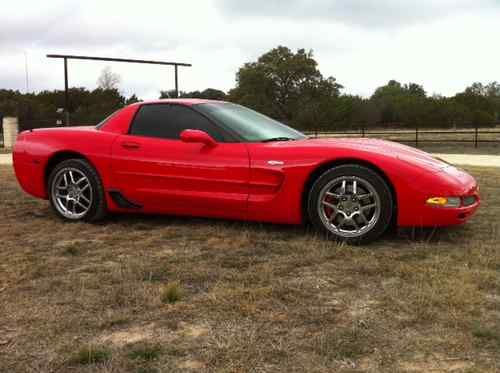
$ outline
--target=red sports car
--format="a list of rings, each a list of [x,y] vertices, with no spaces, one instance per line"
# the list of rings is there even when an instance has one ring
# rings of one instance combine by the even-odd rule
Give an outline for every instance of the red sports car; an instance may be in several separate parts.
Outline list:
[[[56,214],[67,220],[95,221],[104,217],[107,212],[135,212],[198,216],[292,224],[300,224],[308,221],[331,237],[351,242],[365,242],[377,238],[391,225],[403,226],[438,227],[464,223],[479,207],[478,185],[472,176],[422,151],[396,143],[372,139],[312,139],[289,127],[243,106],[225,102],[189,99],[177,99],[136,103],[121,109],[94,127],[73,127],[29,130],[19,134],[13,153],[15,171],[19,182],[25,191],[37,197],[49,200]]]

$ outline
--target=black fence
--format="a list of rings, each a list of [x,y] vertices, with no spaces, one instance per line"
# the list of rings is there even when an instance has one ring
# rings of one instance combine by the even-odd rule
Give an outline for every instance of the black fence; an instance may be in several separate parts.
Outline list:
[[[304,132],[311,137],[322,138],[349,137],[361,137],[380,138],[398,142],[411,144],[417,147],[424,144],[432,143],[436,144],[455,143],[466,143],[473,144],[476,148],[483,144],[487,143],[500,145],[500,127],[481,128],[439,129],[424,129],[420,128],[408,129],[381,128],[377,129],[367,129],[363,127],[356,130],[344,131],[317,130]],[[36,120],[20,121],[19,126],[19,131],[41,128],[59,127],[63,126],[61,119],[45,119],[43,120]],[[73,125],[96,125],[95,120],[81,120]],[[3,130],[0,124],[0,147],[3,147]]]
[[[437,144],[442,143],[468,143],[473,144],[476,148],[482,143],[493,143],[500,144],[500,128],[481,128],[477,127],[469,129],[421,129],[419,128],[395,130],[397,129],[384,129],[368,130],[362,127],[357,130],[351,131],[331,131],[317,130],[304,132],[308,135],[317,138],[354,137],[367,137],[380,138],[403,143],[409,143],[413,144],[417,147],[422,144],[431,143]]]

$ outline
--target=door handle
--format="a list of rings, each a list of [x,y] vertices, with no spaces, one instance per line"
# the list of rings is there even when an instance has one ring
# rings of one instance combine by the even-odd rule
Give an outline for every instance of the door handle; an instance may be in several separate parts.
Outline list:
[[[138,149],[140,148],[140,144],[133,142],[124,142],[120,144],[122,145],[121,146],[126,149],[131,150]]]

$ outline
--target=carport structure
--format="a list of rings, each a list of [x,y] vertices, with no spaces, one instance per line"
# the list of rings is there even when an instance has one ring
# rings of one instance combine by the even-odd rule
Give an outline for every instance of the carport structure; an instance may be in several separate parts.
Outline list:
[[[113,58],[107,57],[85,56],[72,55],[52,54],[47,54],[47,58],[58,58],[64,60],[64,70],[65,92],[64,110],[65,114],[65,125],[69,125],[69,115],[68,108],[69,104],[68,81],[68,59],[89,60],[116,62],[135,63],[146,64],[163,65],[174,66],[175,82],[175,95],[177,98],[179,93],[178,82],[178,66],[187,67],[191,67],[192,65],[187,63],[173,62],[162,61],[146,60],[135,59]]]

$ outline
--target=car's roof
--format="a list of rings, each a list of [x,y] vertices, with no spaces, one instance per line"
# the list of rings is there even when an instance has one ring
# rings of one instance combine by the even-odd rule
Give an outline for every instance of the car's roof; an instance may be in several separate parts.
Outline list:
[[[225,103],[224,101],[216,100],[201,99],[193,98],[178,98],[176,99],[167,99],[147,100],[133,104],[135,105],[152,104],[169,103],[173,103],[190,106],[193,105],[197,104],[210,103]]]

